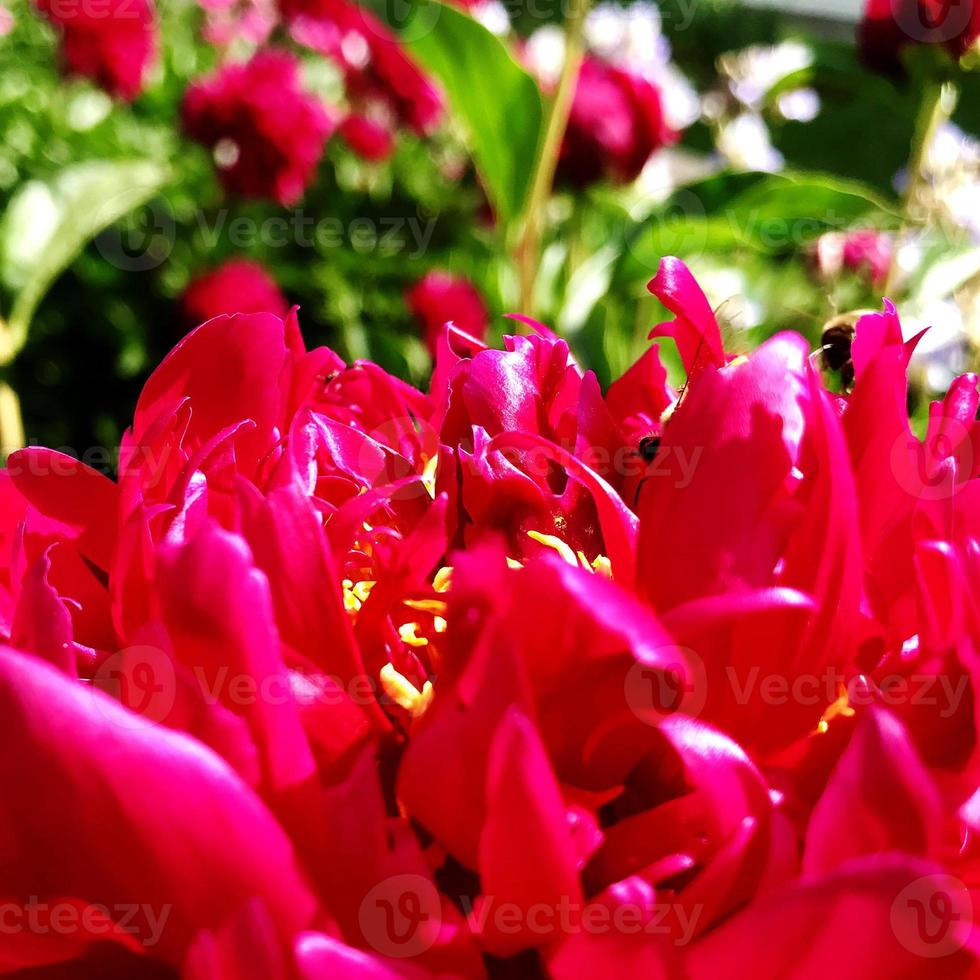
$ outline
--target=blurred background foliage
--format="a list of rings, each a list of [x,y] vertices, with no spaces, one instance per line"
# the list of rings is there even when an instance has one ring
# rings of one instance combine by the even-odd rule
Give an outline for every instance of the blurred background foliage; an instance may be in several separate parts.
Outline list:
[[[518,307],[519,295],[507,225],[490,219],[486,190],[472,162],[480,137],[497,143],[485,152],[520,152],[514,119],[493,123],[493,84],[466,91],[470,111],[489,120],[477,135],[458,112],[429,139],[401,132],[393,156],[381,163],[366,163],[337,138],[330,139],[316,179],[296,208],[236,199],[221,190],[209,153],[180,134],[180,102],[189,81],[214,68],[219,56],[201,37],[203,10],[192,0],[160,3],[162,56],[144,93],[128,105],[115,102],[89,82],[60,76],[55,33],[23,0],[6,3],[14,24],[0,43],[0,312],[9,319],[19,308],[30,323],[28,340],[3,377],[20,396],[27,440],[81,452],[92,446],[116,447],[146,375],[189,327],[178,300],[192,277],[230,257],[246,255],[264,263],[290,301],[299,304],[307,344],[326,343],[348,358],[368,357],[422,385],[431,365],[404,298],[405,290],[433,267],[468,277],[484,296],[498,334],[511,327],[500,315]],[[895,235],[902,225],[903,181],[918,109],[916,84],[869,73],[858,64],[851,25],[796,17],[722,0],[662,1],[659,28],[683,83],[690,117],[679,143],[655,155],[636,183],[559,191],[548,201],[533,314],[558,328],[604,384],[616,377],[645,349],[647,332],[665,313],[644,289],[664,254],[680,255],[701,279],[735,348],[748,348],[778,329],[800,329],[816,344],[824,323],[842,311],[881,306],[881,279],[822,259],[825,234],[872,228]],[[980,154],[980,99],[974,79],[963,75],[959,106],[932,148],[929,207],[904,234],[892,292],[910,323],[937,324],[919,368],[923,395],[972,362],[977,321]],[[561,0],[533,3],[507,2],[512,44],[530,47],[561,24]],[[462,57],[451,29],[413,40],[410,18],[401,20],[409,48],[428,65]],[[338,73],[324,58],[306,51],[303,80],[329,103],[338,97]],[[327,242],[267,225],[276,217],[290,223],[335,218]],[[378,15],[390,19],[391,4],[377,3]],[[517,180],[528,162],[511,158]]]

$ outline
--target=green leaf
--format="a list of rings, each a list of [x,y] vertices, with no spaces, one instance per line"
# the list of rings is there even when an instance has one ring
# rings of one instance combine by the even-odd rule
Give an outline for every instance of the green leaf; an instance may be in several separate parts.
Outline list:
[[[429,72],[436,76],[446,91],[453,114],[463,128],[480,175],[498,216],[506,223],[521,215],[529,192],[543,130],[543,103],[537,83],[514,59],[505,45],[482,25],[453,8],[440,3],[428,2],[422,4],[402,34],[409,48]]]
[[[897,207],[869,187],[858,182],[818,173],[789,173],[772,177],[753,186],[740,195],[727,213],[736,215],[741,231],[771,251],[791,250],[795,245],[804,244],[829,229],[850,227],[854,222],[873,220],[875,227],[897,227],[901,219]],[[767,236],[776,239],[767,245]]]
[[[626,234],[626,246],[614,279],[618,282],[636,282],[654,275],[661,259],[666,255],[693,256],[704,253],[733,253],[741,250],[771,256],[797,253],[826,231],[845,229],[858,224],[883,228],[897,227],[901,220],[893,205],[862,184],[821,174],[794,175],[722,174],[678,190],[664,204]]]
[[[11,200],[0,222],[0,276],[14,298],[7,324],[9,345],[4,353],[10,357],[22,346],[35,310],[54,281],[74,260],[94,236],[158,193],[167,179],[167,170],[150,161],[92,161],[66,167],[51,182],[31,181],[21,187]]]
[[[609,288],[616,262],[619,256],[619,249],[615,244],[610,244],[595,252],[575,270],[569,281],[561,309],[556,318],[556,326],[563,337],[567,338],[581,331],[596,305],[606,294]]]
[[[959,79],[960,89],[960,96],[953,117],[953,122],[974,137],[980,137],[980,71],[962,72]]]
[[[909,152],[916,110],[915,90],[910,84],[898,85],[863,68],[858,61],[853,44],[821,43],[810,40],[816,58],[812,65],[779,82],[768,94],[766,101],[771,110],[782,93],[804,85],[814,87],[820,99],[820,112],[814,120],[782,120],[778,113],[768,113],[773,144],[784,156],[789,166],[797,169],[838,174],[856,178],[886,193],[891,191],[896,173],[905,165]]]

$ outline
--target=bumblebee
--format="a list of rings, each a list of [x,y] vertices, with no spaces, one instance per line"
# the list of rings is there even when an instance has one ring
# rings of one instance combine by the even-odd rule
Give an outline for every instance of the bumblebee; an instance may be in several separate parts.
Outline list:
[[[660,436],[651,435],[642,438],[639,442],[637,451],[641,458],[647,463],[652,463],[656,457],[660,449],[662,441]]]
[[[853,363],[851,357],[851,348],[855,333],[856,322],[868,311],[850,311],[835,317],[825,324],[821,337],[821,347],[818,352],[822,369],[839,375],[843,392],[852,389],[855,379]]]

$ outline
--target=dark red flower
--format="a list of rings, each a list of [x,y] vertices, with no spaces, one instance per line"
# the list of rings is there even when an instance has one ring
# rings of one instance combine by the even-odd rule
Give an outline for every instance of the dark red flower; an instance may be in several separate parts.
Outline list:
[[[980,36],[980,5],[973,0],[868,0],[863,19],[858,28],[858,42],[862,59],[870,68],[889,73],[901,72],[900,52],[903,48],[912,44],[941,44],[956,58],[963,56]]]
[[[637,177],[654,151],[672,142],[676,135],[666,121],[659,90],[647,79],[588,56],[581,67],[558,167],[559,178],[579,187],[604,179],[620,183],[630,182]]]
[[[247,259],[233,259],[206,273],[200,275],[191,281],[180,300],[187,319],[193,326],[222,314],[271,312],[284,318],[288,309],[288,303],[268,271],[257,262]]]
[[[485,337],[488,321],[487,309],[479,293],[468,280],[437,270],[432,270],[406,292],[406,303],[422,327],[427,345],[434,354],[442,328],[450,322],[463,331],[478,339]]]
[[[258,54],[246,63],[228,64],[213,75],[188,87],[182,108],[185,130],[193,138],[215,152],[221,178],[226,189],[246,197],[271,198],[283,204],[294,204],[311,180],[335,123],[320,100],[300,87],[299,62],[288,53],[268,50]]]
[[[394,140],[392,134],[385,126],[366,116],[351,113],[342,121],[339,127],[340,135],[355,153],[369,161],[378,161],[386,159],[393,152]]]
[[[38,8],[61,32],[61,55],[68,71],[90,78],[112,95],[128,100],[133,98],[141,91],[147,71],[155,56],[157,39],[153,0],[103,0],[97,3],[87,3],[82,0],[37,0]]]

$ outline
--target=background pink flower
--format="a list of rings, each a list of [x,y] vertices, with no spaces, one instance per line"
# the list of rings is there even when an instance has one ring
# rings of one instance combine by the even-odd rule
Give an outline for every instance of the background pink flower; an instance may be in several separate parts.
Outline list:
[[[95,4],[69,0],[37,0],[38,8],[61,32],[61,55],[68,71],[89,78],[117,97],[128,100],[134,98],[142,89],[147,72],[154,59],[158,43],[155,12],[152,0],[107,0]]]
[[[443,326],[449,321],[465,332],[479,339],[485,336],[488,324],[488,312],[481,296],[469,281],[440,270],[432,270],[406,292],[406,302],[422,328],[427,345],[433,353]]]
[[[215,152],[220,177],[227,190],[248,197],[271,198],[283,204],[294,204],[311,180],[335,123],[319,99],[301,87],[298,61],[286,52],[267,50],[255,55],[249,62],[228,64],[215,74],[188,87],[182,107],[185,128],[190,136]]]
[[[868,67],[887,72],[901,71],[901,52],[904,47],[914,44],[941,44],[955,57],[962,57],[980,36],[980,5],[974,0],[868,0],[858,32],[858,42],[861,55]]]
[[[394,140],[390,131],[380,123],[366,116],[351,113],[342,121],[339,127],[340,135],[353,151],[366,160],[373,161],[383,160],[390,156],[394,148]]]
[[[637,177],[654,151],[672,142],[676,136],[665,120],[660,93],[651,82],[622,68],[611,66],[593,57],[587,57],[581,67],[558,167],[558,177],[578,186],[584,186],[604,178],[625,184]]]
[[[191,281],[181,297],[181,304],[187,320],[193,327],[220,314],[268,312],[284,317],[288,309],[287,301],[268,271],[258,262],[248,259],[231,259],[213,270],[202,274]]]

